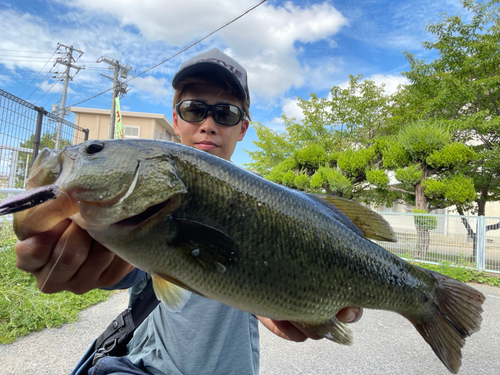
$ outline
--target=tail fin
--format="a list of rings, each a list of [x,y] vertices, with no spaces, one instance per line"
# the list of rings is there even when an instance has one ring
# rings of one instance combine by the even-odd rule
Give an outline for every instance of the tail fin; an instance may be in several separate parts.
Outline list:
[[[435,353],[451,373],[456,374],[461,366],[461,349],[465,344],[465,338],[479,330],[482,319],[481,314],[483,310],[481,306],[485,299],[484,295],[473,288],[463,283],[433,271],[428,271],[437,279],[436,300],[437,308],[432,316],[427,316],[420,320],[416,320],[415,317],[408,318],[415,326],[418,331],[431,347]]]

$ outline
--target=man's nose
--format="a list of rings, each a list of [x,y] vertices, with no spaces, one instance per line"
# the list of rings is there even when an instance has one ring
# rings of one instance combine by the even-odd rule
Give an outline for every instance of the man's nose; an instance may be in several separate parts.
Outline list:
[[[213,117],[213,113],[209,110],[206,117],[203,121],[200,126],[200,130],[202,133],[206,133],[215,134],[217,131],[217,124],[214,119]]]

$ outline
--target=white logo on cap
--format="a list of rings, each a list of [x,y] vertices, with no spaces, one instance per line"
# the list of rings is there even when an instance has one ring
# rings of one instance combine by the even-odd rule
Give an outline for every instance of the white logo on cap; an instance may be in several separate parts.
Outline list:
[[[229,64],[222,60],[214,58],[204,58],[206,59],[201,59],[196,61],[189,65],[193,65],[204,61],[211,61],[216,62],[222,65],[228,69],[235,74],[238,78],[242,78],[243,74],[242,72],[241,72],[233,66]]]

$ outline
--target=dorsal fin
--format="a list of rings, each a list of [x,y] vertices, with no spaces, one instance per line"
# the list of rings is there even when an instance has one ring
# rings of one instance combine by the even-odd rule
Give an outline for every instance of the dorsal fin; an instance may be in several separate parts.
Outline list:
[[[371,210],[371,209],[356,202],[335,196],[318,194],[309,194],[312,198],[321,198],[315,200],[320,202],[334,211],[338,217],[340,211],[341,215],[337,218],[347,226],[352,229],[352,224],[363,233],[362,234],[368,238],[376,240],[392,242],[397,242],[396,236],[390,224],[379,214]],[[349,221],[346,224],[346,219]]]

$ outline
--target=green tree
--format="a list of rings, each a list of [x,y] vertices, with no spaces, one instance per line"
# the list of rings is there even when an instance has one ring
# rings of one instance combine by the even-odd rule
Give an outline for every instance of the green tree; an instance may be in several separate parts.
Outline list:
[[[430,63],[416,58],[411,53],[404,53],[412,69],[404,74],[410,82],[396,97],[397,104],[391,121],[408,123],[424,119],[446,120],[450,127],[455,130],[453,136],[454,140],[471,146],[478,156],[474,161],[463,166],[462,173],[473,179],[477,195],[474,206],[469,205],[457,206],[460,213],[472,208],[480,215],[484,215],[486,202],[500,200],[500,170],[499,165],[500,119],[500,26],[499,9],[496,0],[477,4],[469,0],[462,0],[463,8],[472,14],[472,20],[466,24],[460,14],[452,16],[444,15],[440,21],[428,25],[427,29],[434,37],[435,41],[422,43],[425,48],[438,52],[439,58]]]
[[[425,48],[438,52],[439,58],[430,63],[416,58],[411,53],[406,53],[406,57],[411,67],[410,71],[403,73],[411,82],[396,97],[396,107],[391,120],[397,122],[411,122],[423,119],[437,119],[446,120],[455,131],[453,135],[455,141],[471,146],[477,157],[462,167],[462,174],[472,179],[477,194],[473,204],[457,204],[457,210],[462,216],[468,210],[484,216],[487,201],[500,201],[500,154],[499,150],[500,136],[500,14],[497,0],[479,3],[469,0],[462,0],[462,5],[472,16],[471,22],[466,23],[460,14],[449,16],[444,14],[438,22],[429,24],[426,29],[434,36],[434,41],[422,43]],[[473,241],[477,236],[465,218],[463,223]],[[499,223],[488,227],[488,230],[499,229]],[[474,240],[474,254],[476,244]]]
[[[384,167],[395,172],[395,178],[400,182],[399,186],[387,186],[388,189],[401,189],[406,202],[414,205],[416,213],[425,213],[452,205],[462,206],[475,200],[476,196],[472,179],[461,174],[461,168],[474,160],[476,156],[473,150],[462,143],[453,142],[453,132],[448,129],[445,123],[432,120],[426,121],[418,121],[401,130],[394,139],[388,142],[387,146],[382,152],[382,159]],[[425,256],[429,244],[429,225],[422,225],[423,220],[415,216],[415,220],[421,253]]]
[[[259,148],[255,151],[245,151],[252,156],[253,163],[245,165],[249,167],[249,168],[262,175],[268,174],[272,168],[290,156],[293,151],[293,146],[288,143],[286,139],[285,139],[274,131],[257,122],[251,124],[255,129],[258,140],[252,142]]]
[[[430,120],[416,122],[401,130],[392,140],[388,141],[386,148],[382,150],[382,162],[384,167],[395,172],[395,177],[400,183],[399,189],[407,194],[406,201],[413,204],[417,209],[430,212],[436,209],[456,205],[462,205],[472,202],[476,197],[472,179],[461,174],[461,168],[476,158],[473,150],[461,143],[453,141],[453,134],[444,123]]]
[[[345,89],[335,85],[331,90],[331,99],[321,98],[312,93],[309,100],[297,99],[305,117],[300,123],[284,116],[285,132],[278,134],[260,124],[254,124],[259,140],[254,142],[258,147],[257,151],[247,151],[253,160],[246,166],[273,181],[303,190],[312,191],[323,191],[353,199],[369,186],[364,180],[364,166],[370,163],[373,157],[373,150],[369,147],[376,143],[377,137],[391,131],[384,125],[390,107],[391,97],[385,94],[383,85],[377,86],[372,80],[365,80],[360,76],[349,76],[349,83]],[[362,155],[355,154],[356,160],[348,160],[353,150],[365,147],[369,149]],[[350,173],[341,172],[339,165],[345,165]]]

